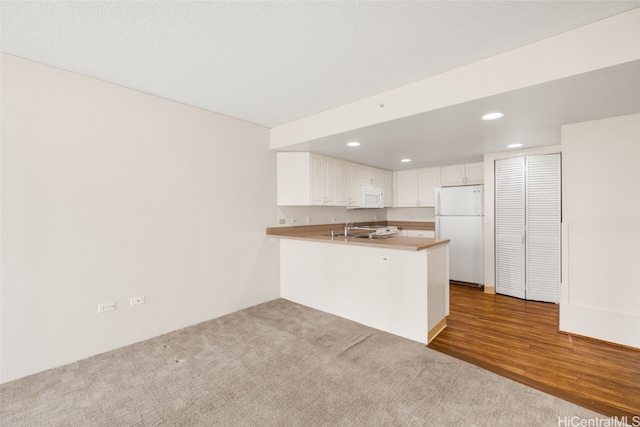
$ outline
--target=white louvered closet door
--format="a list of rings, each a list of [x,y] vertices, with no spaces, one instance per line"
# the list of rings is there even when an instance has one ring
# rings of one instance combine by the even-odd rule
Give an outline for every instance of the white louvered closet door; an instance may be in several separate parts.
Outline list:
[[[559,154],[527,156],[526,196],[526,299],[558,303],[559,299],[560,269],[561,180],[561,163]]]
[[[495,199],[496,259],[496,292],[502,294],[525,299],[525,246],[524,242],[525,230],[525,157],[519,157],[495,161]]]

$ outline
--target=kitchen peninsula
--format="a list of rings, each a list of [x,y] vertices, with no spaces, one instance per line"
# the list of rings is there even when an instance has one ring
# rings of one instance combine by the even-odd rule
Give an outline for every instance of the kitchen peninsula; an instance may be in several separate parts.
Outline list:
[[[319,226],[276,227],[267,229],[267,234],[281,238],[280,245],[280,281],[282,298],[336,315],[388,332],[426,344],[446,327],[446,317],[449,312],[449,295],[448,240],[428,238],[394,236],[374,239],[353,237],[331,236],[331,230],[338,236],[342,231],[339,223]]]

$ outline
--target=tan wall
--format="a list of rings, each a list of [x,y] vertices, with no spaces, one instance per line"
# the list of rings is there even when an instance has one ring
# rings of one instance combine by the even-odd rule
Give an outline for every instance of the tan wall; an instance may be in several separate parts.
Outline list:
[[[278,243],[265,236],[265,228],[276,223],[275,153],[269,151],[269,129],[4,54],[2,58],[2,193],[1,382],[17,378],[235,311],[279,296]],[[97,304],[117,301],[117,310],[97,315]],[[129,298],[145,295],[146,304],[130,307]]]

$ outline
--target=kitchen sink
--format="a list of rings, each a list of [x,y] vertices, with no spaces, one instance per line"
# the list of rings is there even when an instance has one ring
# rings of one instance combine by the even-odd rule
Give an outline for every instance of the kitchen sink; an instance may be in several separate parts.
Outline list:
[[[394,235],[377,235],[368,233],[364,234],[350,234],[346,236],[344,234],[340,233],[341,234],[334,234],[333,237],[330,233],[329,235],[330,237],[339,238],[343,238],[348,239],[352,238],[365,239],[375,239],[386,238],[396,236]]]
[[[369,234],[349,234],[345,236],[343,233],[336,233],[332,235],[330,233],[329,235],[330,237],[341,238],[368,238],[369,236]]]
[[[355,238],[372,239],[382,239],[396,236],[395,234],[393,235],[386,235],[366,234],[361,234],[363,235],[358,235],[354,236]]]

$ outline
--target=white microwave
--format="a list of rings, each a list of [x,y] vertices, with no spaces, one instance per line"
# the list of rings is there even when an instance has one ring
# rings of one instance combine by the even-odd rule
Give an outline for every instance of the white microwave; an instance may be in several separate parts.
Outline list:
[[[361,185],[360,187],[359,202],[357,206],[352,206],[346,207],[349,209],[382,208],[384,207],[384,201],[382,189],[379,187],[367,185]]]

